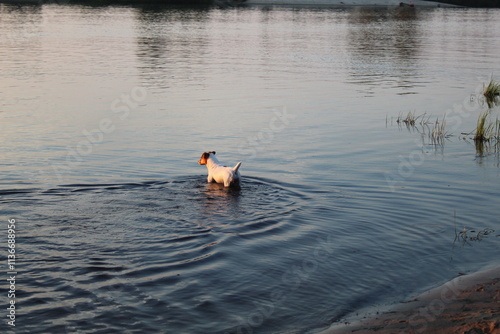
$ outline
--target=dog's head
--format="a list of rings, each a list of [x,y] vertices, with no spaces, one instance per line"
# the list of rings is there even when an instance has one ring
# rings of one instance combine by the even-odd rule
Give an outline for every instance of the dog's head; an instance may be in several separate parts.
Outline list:
[[[198,162],[200,166],[201,165],[206,165],[208,160],[210,156],[210,154],[214,154],[215,156],[216,152],[214,151],[209,151],[211,152],[207,152],[203,153],[201,157]]]

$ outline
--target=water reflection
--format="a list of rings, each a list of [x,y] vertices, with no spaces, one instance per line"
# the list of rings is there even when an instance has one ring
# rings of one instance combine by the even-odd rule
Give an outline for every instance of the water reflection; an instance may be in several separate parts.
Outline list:
[[[420,75],[418,58],[420,51],[422,34],[420,25],[419,12],[411,8],[399,8],[392,10],[372,8],[360,8],[349,12],[347,40],[349,44],[350,58],[350,69],[351,83],[362,85],[363,93],[372,94],[374,89],[381,84],[389,84],[403,89],[402,94],[416,93],[412,90],[416,85],[416,80]]]
[[[237,189],[225,188],[223,184],[213,183],[208,183],[202,188],[205,195],[203,199],[202,211],[200,214],[205,220],[207,227],[211,228],[216,227],[221,224],[221,217],[229,217],[235,220],[240,218],[240,199],[241,192]]]
[[[190,9],[165,9],[145,9],[137,11],[136,18],[138,34],[137,45],[138,45],[137,56],[141,62],[140,73],[151,87],[162,89],[169,88],[173,81],[177,84],[187,81],[192,82],[194,77],[196,77],[195,70],[192,66],[183,66],[193,58],[202,62],[208,58],[206,48],[207,44],[206,35],[201,31],[193,32],[193,25],[200,29],[205,29],[205,23],[208,19],[208,12],[204,10]]]
[[[383,128],[383,117],[409,109],[441,113],[466,95],[475,84],[479,63],[490,76],[499,52],[494,35],[482,39],[490,48],[490,57],[467,56],[459,46],[472,41],[458,29],[429,25],[427,19],[398,18],[395,8],[386,13],[359,9],[319,11],[187,10],[151,11],[125,7],[101,9],[47,5],[39,26],[34,22],[33,31],[42,35],[16,50],[19,40],[4,50],[7,32],[18,37],[16,29],[31,30],[19,13],[15,19],[1,16],[0,72],[28,71],[27,80],[2,79],[1,93],[14,97],[35,97],[20,107],[39,112],[41,122],[31,121],[12,108],[2,113],[3,186],[7,190],[2,199],[10,215],[26,224],[22,246],[27,258],[23,285],[33,294],[19,297],[26,313],[21,331],[60,332],[45,315],[61,314],[56,321],[73,332],[112,331],[161,332],[167,325],[171,332],[220,333],[257,313],[255,302],[271,296],[274,289],[287,296],[275,299],[273,313],[253,332],[304,332],[348,310],[355,312],[374,303],[389,301],[453,276],[456,263],[469,270],[495,260],[495,247],[465,247],[445,269],[450,247],[436,231],[453,231],[453,209],[466,224],[489,220],[498,231],[498,173],[485,158],[481,169],[472,162],[474,146],[446,145],[446,159],[430,159],[413,141],[397,138]],[[205,149],[223,148],[231,158],[239,142],[269,128],[274,106],[283,106],[298,118],[261,147],[255,160],[246,162],[241,192],[226,191],[221,185],[208,184],[194,158]],[[112,102],[143,84],[148,91],[147,105],[138,107],[112,133],[96,134],[101,119],[113,118]],[[431,84],[432,93],[421,89],[422,97],[398,99],[391,90],[366,99],[352,95],[352,90],[381,83],[392,88],[408,75],[418,85],[420,72]],[[92,154],[83,156],[81,164],[74,163],[63,183],[50,168],[67,160],[68,152],[89,136],[93,138]],[[55,186],[45,187],[38,176],[32,184],[23,183],[27,172],[38,171],[40,166],[50,169]],[[456,74],[467,87],[452,95],[441,94]],[[471,25],[484,21],[480,11],[456,11],[470,17]],[[319,243],[330,250],[321,262],[311,256]],[[437,76],[434,70],[457,58],[461,61],[460,71],[445,67]],[[405,265],[407,257],[432,254],[432,260]],[[97,265],[72,261],[94,255],[102,268],[81,269]],[[179,112],[151,113],[176,100]],[[354,79],[353,73],[373,84],[347,85],[345,78]],[[417,162],[408,176],[401,160]],[[428,53],[442,41],[450,41],[439,53]],[[461,20],[452,16],[445,27],[459,27]],[[48,301],[46,291],[61,291]],[[496,28],[500,20],[491,19],[489,25]],[[40,250],[46,261],[36,262]],[[393,106],[402,99],[408,107]],[[105,304],[94,308],[96,297]],[[396,181],[396,188],[386,176],[390,174]],[[159,93],[157,87],[175,87]],[[423,34],[422,42],[411,33]],[[207,82],[209,89],[196,89]]]
[[[484,98],[486,104],[488,108],[489,109],[496,108],[494,107],[500,106],[500,100],[498,96],[488,96]]]
[[[14,25],[17,27],[24,27],[32,25],[34,23],[40,23],[40,15],[42,12],[42,7],[33,5],[27,6],[6,5],[0,4],[0,12],[2,15],[2,20],[0,20],[0,24],[5,24]]]
[[[39,59],[40,47],[41,24],[43,20],[41,6],[8,6],[0,4],[0,65],[4,59],[9,60],[14,53],[18,62],[22,63],[24,59]],[[34,70],[38,73],[37,68],[26,69],[18,65],[14,71],[9,72],[5,72],[5,68],[9,68],[8,64],[7,66],[0,66],[0,72],[2,79],[26,77]]]
[[[500,165],[500,142],[496,139],[489,141],[474,140],[474,144],[476,151],[476,157],[479,164],[483,164],[483,158],[485,158],[492,155],[496,157],[496,162],[495,164],[498,168]]]

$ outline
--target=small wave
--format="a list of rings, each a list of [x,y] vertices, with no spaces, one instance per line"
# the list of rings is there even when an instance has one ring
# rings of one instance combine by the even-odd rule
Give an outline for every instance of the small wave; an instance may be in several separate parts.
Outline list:
[[[180,328],[190,322],[193,317],[203,318],[198,313],[225,303],[224,290],[227,286],[237,287],[246,275],[241,266],[248,255],[259,252],[259,247],[267,253],[273,250],[272,244],[278,240],[283,242],[297,235],[293,217],[310,200],[304,187],[251,176],[243,178],[241,189],[229,189],[217,184],[207,184],[205,175],[195,175],[162,180],[116,184],[67,184],[49,189],[12,190],[3,192],[9,202],[28,201],[30,206],[11,211],[23,222],[23,253],[38,254],[34,262],[26,263],[24,270],[30,273],[30,278],[25,277],[23,284],[30,292],[19,301],[28,315],[38,319],[44,314],[50,314],[55,321],[54,325],[41,322],[43,329],[58,328],[89,330],[94,328],[91,319],[109,314],[109,308],[126,306],[131,314],[139,312],[138,304],[157,305],[148,309],[148,315],[172,328]],[[114,327],[133,326],[136,316],[132,316],[117,323],[110,317],[105,324],[101,321],[94,322],[113,332]],[[177,318],[161,316],[166,312],[179,314]],[[48,300],[46,289],[54,291]],[[90,313],[88,305],[94,305]],[[191,303],[198,306],[193,309]]]

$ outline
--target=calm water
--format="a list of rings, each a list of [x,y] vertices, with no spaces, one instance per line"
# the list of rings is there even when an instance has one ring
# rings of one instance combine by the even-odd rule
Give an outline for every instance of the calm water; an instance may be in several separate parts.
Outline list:
[[[497,262],[500,252],[500,160],[497,146],[477,148],[460,133],[472,132],[479,114],[488,108],[476,92],[492,77],[500,76],[500,10],[367,8],[321,9],[259,8],[216,10],[60,6],[20,7],[0,5],[0,41],[1,207],[5,238],[2,252],[7,255],[7,219],[16,219],[16,333],[313,333],[360,312],[382,308],[449,279]],[[206,169],[196,163],[202,152],[215,149],[220,160],[229,165],[242,161],[243,188],[239,191],[206,184]],[[431,126],[399,127],[395,119],[411,111],[441,121],[446,113],[446,129],[451,136],[436,146],[429,137]],[[456,231],[465,230],[468,236],[495,229],[480,240],[455,240]],[[2,289],[2,305],[8,306],[7,291]],[[4,315],[1,330],[10,328]],[[492,118],[498,116],[498,107],[493,107]]]

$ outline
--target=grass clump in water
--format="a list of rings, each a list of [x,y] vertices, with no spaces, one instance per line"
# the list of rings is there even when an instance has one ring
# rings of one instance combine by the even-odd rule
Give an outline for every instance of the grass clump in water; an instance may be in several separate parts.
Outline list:
[[[489,83],[485,88],[484,86],[483,94],[487,100],[492,101],[497,97],[500,95],[500,83],[495,81],[492,78]]]
[[[475,132],[473,139],[475,143],[476,153],[479,157],[483,157],[487,151],[492,151],[498,153],[500,146],[500,122],[498,118],[493,122],[488,122],[487,117],[488,119],[489,112],[485,112],[479,115]]]
[[[430,141],[430,145],[439,146],[443,146],[446,139],[452,136],[445,130],[446,124],[446,114],[440,121],[439,117],[433,122],[430,115],[428,117],[426,113],[418,115],[414,111],[410,111],[404,116],[401,112],[395,121],[400,127],[404,124],[408,130],[414,130],[421,133],[423,140],[425,136]],[[386,126],[388,121],[386,116]]]
[[[489,140],[493,138],[498,140],[500,137],[500,122],[497,117],[496,122],[488,122],[487,119],[490,112],[484,112],[479,115],[476,128],[474,138],[473,136],[474,141],[484,142]]]
[[[420,125],[424,126],[425,125],[429,123],[429,121],[430,115],[427,119],[425,118],[426,114],[419,115],[417,116],[415,111],[409,111],[405,117],[400,113],[396,121],[398,125],[405,124],[408,128],[412,128],[416,126],[417,122],[417,121],[420,117]]]
[[[475,131],[475,135],[473,139],[476,141],[488,141],[489,139],[488,132],[488,128],[489,128],[486,124],[486,120],[488,115],[488,111],[479,115],[476,128]]]
[[[485,237],[495,232],[495,230],[490,228],[486,228],[482,230],[478,231],[474,230],[475,229],[470,230],[468,229],[464,226],[463,230],[461,232],[457,232],[455,226],[455,237],[454,244],[457,240],[461,240],[464,245],[469,242],[474,241],[478,241],[478,242],[482,241]]]
[[[415,112],[413,112],[409,111],[405,118],[400,114],[397,119],[396,122],[399,124],[403,123],[407,126],[414,126],[418,117],[415,116]]]
[[[500,94],[500,82],[497,82],[492,79],[490,79],[490,81],[487,86],[483,86],[483,95],[485,99],[485,101],[490,109],[497,105],[498,105],[498,97]]]
[[[445,138],[449,138],[449,135],[445,129],[446,125],[446,122],[445,115],[440,123],[438,118],[436,121],[433,128],[431,134],[430,132],[430,137],[432,144],[437,145],[443,145],[444,143]]]

